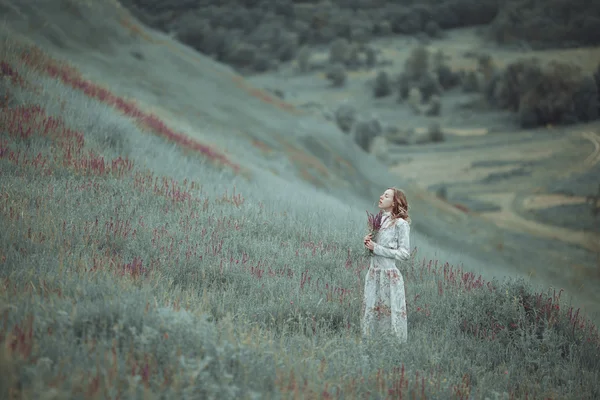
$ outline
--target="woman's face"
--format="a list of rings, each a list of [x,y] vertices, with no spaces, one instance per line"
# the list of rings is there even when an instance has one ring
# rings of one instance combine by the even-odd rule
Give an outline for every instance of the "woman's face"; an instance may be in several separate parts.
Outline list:
[[[392,209],[393,203],[393,196],[394,194],[392,189],[387,189],[380,197],[378,207],[383,210],[388,211]]]

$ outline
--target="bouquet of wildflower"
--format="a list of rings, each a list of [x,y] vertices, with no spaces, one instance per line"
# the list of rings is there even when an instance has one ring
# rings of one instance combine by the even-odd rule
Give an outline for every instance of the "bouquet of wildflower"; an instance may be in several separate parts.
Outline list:
[[[381,211],[375,215],[370,213],[367,210],[368,222],[367,220],[368,234],[372,234],[372,239],[375,239],[376,234],[378,233],[381,228],[383,215]],[[366,255],[372,255],[373,251],[369,249],[366,249]]]

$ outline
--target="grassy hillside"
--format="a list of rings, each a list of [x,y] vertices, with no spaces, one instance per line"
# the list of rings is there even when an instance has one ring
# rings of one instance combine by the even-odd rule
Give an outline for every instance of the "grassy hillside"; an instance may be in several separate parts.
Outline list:
[[[8,398],[400,398],[400,394],[417,398],[593,398],[600,395],[596,383],[600,377],[600,339],[594,325],[554,289],[539,292],[524,280],[487,281],[415,247],[412,262],[403,269],[409,310],[409,344],[399,346],[387,337],[359,346],[360,306],[366,263],[361,243],[365,211],[315,188],[281,169],[280,174],[268,173],[212,143],[223,144],[226,139],[180,132],[186,121],[158,117],[120,93],[124,87],[100,85],[41,49],[8,34],[0,42],[0,224],[0,310],[0,397]],[[307,162],[295,151],[297,165]]]

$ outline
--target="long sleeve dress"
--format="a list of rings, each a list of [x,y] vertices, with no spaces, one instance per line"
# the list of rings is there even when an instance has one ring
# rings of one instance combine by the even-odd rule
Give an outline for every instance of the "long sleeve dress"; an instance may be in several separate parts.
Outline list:
[[[374,239],[375,243],[369,267],[365,280],[364,296],[362,306],[362,332],[363,338],[370,337],[378,337],[384,335],[395,335],[403,342],[407,342],[408,338],[407,331],[407,318],[404,283],[402,275],[396,266],[396,260],[404,262],[410,258],[409,243],[410,226],[406,221],[400,218],[393,220],[390,213],[386,211],[383,215],[384,220],[382,227]]]

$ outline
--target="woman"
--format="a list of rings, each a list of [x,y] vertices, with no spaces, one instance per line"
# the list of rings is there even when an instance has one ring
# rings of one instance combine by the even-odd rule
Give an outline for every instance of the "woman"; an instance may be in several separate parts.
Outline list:
[[[366,247],[373,251],[369,269],[365,279],[365,287],[362,308],[362,331],[363,337],[378,337],[391,334],[397,336],[401,342],[407,342],[407,319],[404,284],[403,278],[396,266],[395,260],[405,261],[410,258],[409,244],[410,220],[408,213],[408,203],[404,192],[395,188],[388,188],[380,197],[378,207],[383,211],[383,219],[382,226],[376,237],[377,242],[374,242],[370,234],[364,237],[364,243]]]

